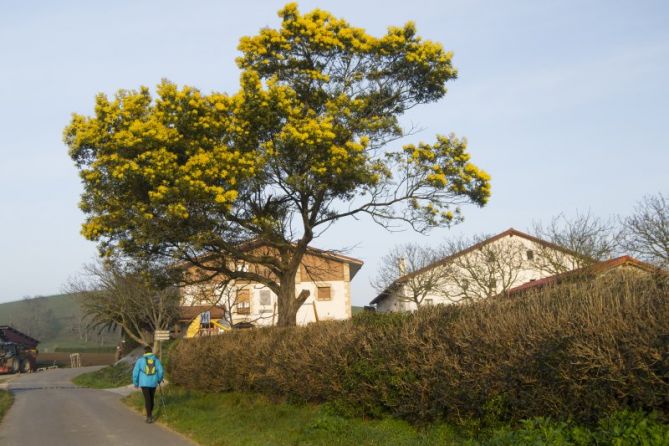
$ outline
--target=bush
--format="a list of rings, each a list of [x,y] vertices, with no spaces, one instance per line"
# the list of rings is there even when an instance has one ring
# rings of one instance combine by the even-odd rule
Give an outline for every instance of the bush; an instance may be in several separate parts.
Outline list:
[[[573,420],[592,424],[602,416],[628,408],[636,410],[669,412],[669,300],[664,282],[655,278],[611,274],[588,283],[566,284],[514,299],[491,299],[473,304],[429,307],[411,314],[377,314],[363,313],[348,321],[324,322],[303,327],[257,329],[213,337],[186,340],[173,347],[169,369],[172,381],[193,389],[212,391],[252,391],[300,402],[328,402],[352,415],[378,416],[388,414],[413,421],[478,419],[484,424],[538,417]]]

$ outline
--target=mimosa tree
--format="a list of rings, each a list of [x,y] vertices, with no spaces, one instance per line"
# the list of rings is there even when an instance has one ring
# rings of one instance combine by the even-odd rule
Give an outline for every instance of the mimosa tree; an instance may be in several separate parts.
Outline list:
[[[192,87],[179,87],[165,80],[157,88],[155,98],[145,86],[136,91],[120,90],[112,100],[101,93],[96,99],[94,116],[74,115],[64,134],[71,156],[80,170],[84,188],[81,207],[87,216],[82,232],[88,239],[98,241],[102,254],[117,251],[133,257],[169,259],[200,267],[222,277],[258,281],[278,295],[278,325],[295,325],[297,311],[308,296],[296,296],[295,274],[306,251],[316,236],[342,218],[367,216],[385,227],[408,225],[419,232],[460,221],[460,203],[485,204],[490,194],[489,176],[470,161],[465,139],[439,135],[434,142],[397,146],[396,141],[406,135],[398,119],[410,108],[439,100],[446,94],[445,83],[457,76],[450,57],[440,44],[418,37],[413,23],[389,28],[386,35],[376,38],[321,9],[302,15],[293,3],[278,12],[283,21],[278,29],[264,28],[255,36],[242,38],[239,45],[240,90],[235,94],[203,93]],[[263,268],[232,268],[240,261]],[[267,249],[248,249],[250,240]]]

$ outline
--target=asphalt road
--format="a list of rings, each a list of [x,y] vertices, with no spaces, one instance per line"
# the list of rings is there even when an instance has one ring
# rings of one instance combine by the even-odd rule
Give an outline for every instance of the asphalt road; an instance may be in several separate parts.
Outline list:
[[[178,446],[195,444],[156,424],[145,424],[143,416],[131,410],[120,401],[120,395],[111,391],[78,388],[69,380],[77,375],[100,367],[52,370],[20,376],[10,381],[8,387],[15,397],[14,403],[0,425],[0,445],[7,446],[59,445],[69,446],[142,445]]]

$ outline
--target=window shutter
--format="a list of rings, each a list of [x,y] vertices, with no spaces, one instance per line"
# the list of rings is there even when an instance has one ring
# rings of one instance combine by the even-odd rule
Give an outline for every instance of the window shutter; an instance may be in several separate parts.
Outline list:
[[[330,300],[332,299],[331,288],[330,286],[319,286],[318,288],[317,299],[320,300]]]
[[[237,313],[240,314],[250,314],[250,295],[249,290],[243,289],[245,290],[237,290],[237,301],[236,299]]]
[[[271,305],[271,295],[270,290],[261,290],[260,293],[260,305],[267,306]]]

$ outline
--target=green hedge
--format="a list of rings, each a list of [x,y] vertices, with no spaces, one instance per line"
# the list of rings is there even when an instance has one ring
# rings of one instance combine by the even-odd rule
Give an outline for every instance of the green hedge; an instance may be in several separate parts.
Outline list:
[[[301,402],[328,402],[352,415],[380,416],[385,414],[420,422],[442,419],[460,421],[473,418],[493,423],[497,420],[514,421],[538,416],[592,423],[604,415],[627,409],[669,413],[669,299],[664,279],[609,274],[605,278],[586,283],[565,285],[515,299],[491,299],[473,304],[429,307],[412,314],[383,314],[363,313],[348,321],[319,323],[304,327],[259,329],[181,342],[172,349],[169,371],[173,382],[190,388],[209,391],[253,391]]]

